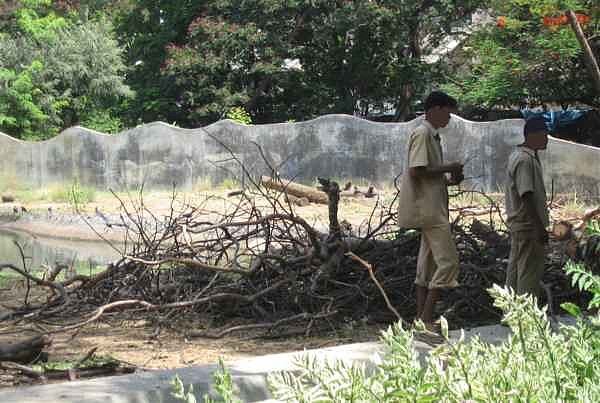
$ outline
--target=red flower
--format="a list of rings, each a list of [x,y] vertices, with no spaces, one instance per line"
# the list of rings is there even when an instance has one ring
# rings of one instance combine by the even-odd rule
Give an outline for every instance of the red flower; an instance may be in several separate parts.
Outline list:
[[[583,25],[584,24],[588,23],[590,21],[590,17],[584,14],[576,13],[576,18],[579,23]]]
[[[497,20],[497,27],[502,28],[504,28],[506,25],[506,18],[503,16],[499,16]]]
[[[569,20],[566,15],[562,15],[558,17],[551,17],[547,16],[543,17],[543,25],[548,26],[569,25]],[[584,14],[576,13],[576,17],[577,21],[581,24],[585,24],[590,21],[590,17]]]

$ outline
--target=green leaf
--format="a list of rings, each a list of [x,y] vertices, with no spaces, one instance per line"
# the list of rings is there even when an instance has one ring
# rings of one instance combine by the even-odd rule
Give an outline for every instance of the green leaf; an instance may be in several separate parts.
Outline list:
[[[571,315],[575,317],[580,317],[582,313],[580,307],[572,303],[567,302],[561,304],[561,308],[563,309]]]

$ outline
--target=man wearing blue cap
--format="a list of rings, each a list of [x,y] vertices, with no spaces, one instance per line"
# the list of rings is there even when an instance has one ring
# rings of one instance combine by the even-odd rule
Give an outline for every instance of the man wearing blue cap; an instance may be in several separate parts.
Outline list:
[[[549,224],[549,218],[546,200],[546,194],[538,151],[546,149],[548,141],[548,131],[542,118],[533,118],[526,121],[524,129],[524,143],[518,146],[509,157],[507,185],[505,193],[507,222],[511,235],[511,247],[507,272],[506,285],[510,287],[518,294],[528,293],[539,297],[540,284],[544,271],[544,262],[545,258],[544,247],[548,240],[548,233],[546,229]]]

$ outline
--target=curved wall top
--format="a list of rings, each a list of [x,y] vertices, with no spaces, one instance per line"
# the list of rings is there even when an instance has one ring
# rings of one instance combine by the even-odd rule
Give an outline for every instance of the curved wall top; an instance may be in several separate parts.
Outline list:
[[[269,174],[271,165],[284,177],[301,181],[312,181],[318,176],[380,184],[391,183],[404,169],[407,139],[410,133],[419,123],[420,119],[401,123],[376,123],[346,115],[326,115],[313,120],[302,122],[244,126],[227,119],[199,129],[182,129],[160,122],[151,123],[114,135],[107,135],[80,127],[71,127],[52,139],[40,142],[25,142],[0,133],[0,165],[4,176],[21,183],[37,186],[71,182],[75,179],[88,186],[118,189],[139,187],[142,183],[149,188],[168,188],[175,182],[180,188],[191,189],[199,182],[218,183],[231,176],[241,177],[241,167],[231,159],[231,151],[253,175]],[[503,189],[506,162],[513,147],[522,141],[523,119],[516,119],[488,122],[473,122],[454,116],[447,128],[441,131],[447,160],[466,160],[465,173],[469,185],[487,191]],[[554,183],[554,191],[574,191],[600,195],[600,149],[551,138],[547,151],[540,153],[548,185]]]

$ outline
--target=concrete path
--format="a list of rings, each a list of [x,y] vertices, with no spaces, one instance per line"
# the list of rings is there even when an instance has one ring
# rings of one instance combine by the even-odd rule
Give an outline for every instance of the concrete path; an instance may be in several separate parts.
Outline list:
[[[172,370],[161,370],[87,380],[37,386],[4,389],[0,390],[0,403],[36,403],[41,402],[56,403],[60,402],[73,403],[173,403],[180,402],[171,396],[171,388],[170,383],[175,374],[179,375],[187,389],[189,384],[193,384],[199,402],[203,402],[202,395],[211,389],[212,375],[218,365],[208,365],[180,368]],[[367,364],[372,363],[376,353],[382,351],[383,344],[375,342],[367,342],[328,348],[262,356],[226,364],[240,392],[240,398],[245,402],[264,402],[271,398],[265,378],[270,372],[294,370],[294,359],[305,353],[314,354],[321,359],[363,362]],[[498,343],[506,339],[510,329],[499,325],[492,325],[465,330],[466,340],[478,334],[481,339],[490,343]],[[416,341],[414,346],[417,351],[423,360],[431,347],[423,342]],[[453,331],[450,338],[457,339],[461,331]]]

